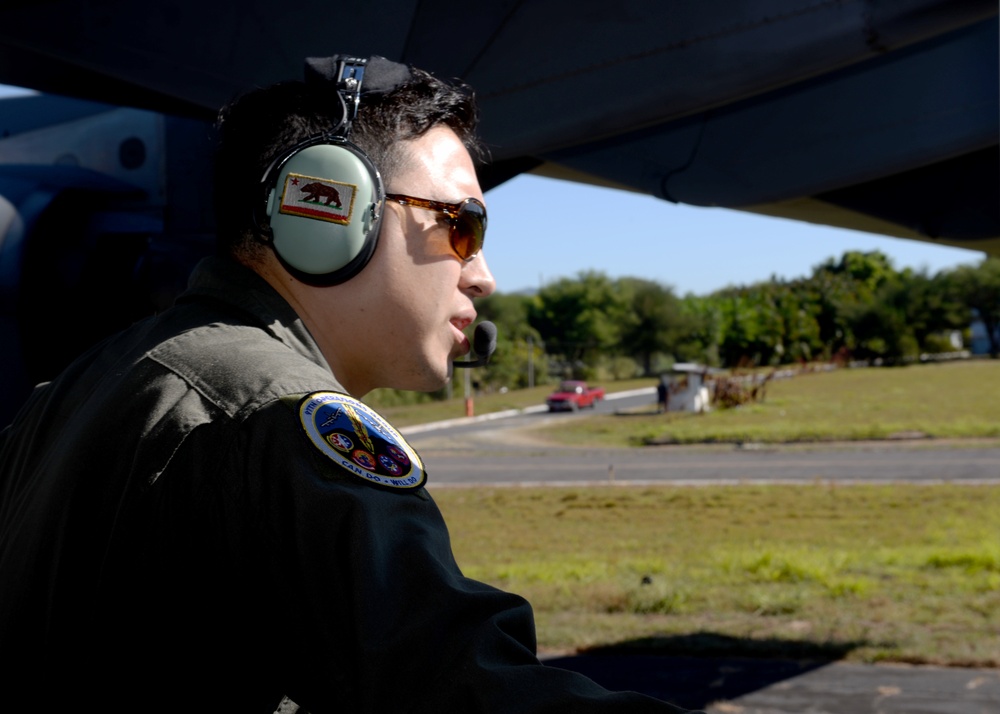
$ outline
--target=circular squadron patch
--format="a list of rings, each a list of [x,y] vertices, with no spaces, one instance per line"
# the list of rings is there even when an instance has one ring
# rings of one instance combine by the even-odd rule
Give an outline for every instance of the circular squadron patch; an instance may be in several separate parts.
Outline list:
[[[318,392],[305,396],[299,407],[299,416],[304,429],[311,442],[326,456],[347,471],[376,485],[399,490],[418,489],[426,483],[426,475],[420,458],[395,429],[378,414],[360,401],[347,395],[330,392]]]

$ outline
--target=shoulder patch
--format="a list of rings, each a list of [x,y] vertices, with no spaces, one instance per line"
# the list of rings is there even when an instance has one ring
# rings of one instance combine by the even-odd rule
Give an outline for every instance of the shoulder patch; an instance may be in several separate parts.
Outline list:
[[[396,490],[411,490],[421,488],[427,480],[421,459],[390,424],[372,409],[353,397],[333,392],[315,392],[304,397],[298,408],[300,421],[310,441],[321,453],[352,474],[373,484]]]

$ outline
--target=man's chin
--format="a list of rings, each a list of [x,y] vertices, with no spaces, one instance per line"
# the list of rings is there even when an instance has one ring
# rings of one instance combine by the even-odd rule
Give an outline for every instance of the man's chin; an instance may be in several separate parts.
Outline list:
[[[450,359],[442,369],[436,365],[428,365],[411,379],[407,380],[395,388],[410,391],[430,393],[438,391],[446,387],[451,381],[453,370],[452,363]]]

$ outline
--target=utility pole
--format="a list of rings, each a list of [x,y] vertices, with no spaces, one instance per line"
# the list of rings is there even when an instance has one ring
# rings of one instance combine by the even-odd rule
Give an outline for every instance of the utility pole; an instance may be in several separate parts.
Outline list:
[[[470,417],[474,416],[474,410],[473,399],[471,391],[471,369],[463,369],[464,375],[464,383],[465,405],[466,416]]]
[[[527,338],[528,354],[528,388],[534,387],[534,375],[533,352],[534,352],[533,345],[533,338],[530,334]]]

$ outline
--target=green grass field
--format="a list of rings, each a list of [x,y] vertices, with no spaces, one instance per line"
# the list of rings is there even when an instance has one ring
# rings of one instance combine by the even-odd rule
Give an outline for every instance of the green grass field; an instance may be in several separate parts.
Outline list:
[[[813,486],[497,489],[433,489],[451,529],[458,562],[469,576],[524,595],[535,606],[540,650],[558,652],[606,646],[630,647],[665,654],[772,656],[1000,667],[1000,487],[992,486]]]
[[[1000,667],[1000,486],[886,485],[837,487],[817,482],[807,486],[522,488],[433,490],[452,531],[457,559],[468,575],[526,596],[536,609],[540,650],[558,652],[610,646],[668,654],[736,655]],[[972,362],[810,374],[771,383],[764,403],[699,416],[635,414],[558,421],[558,429],[535,432],[560,443],[634,447],[642,444],[738,441],[785,442],[888,438],[905,433],[941,439],[1000,437],[1000,361]]]

